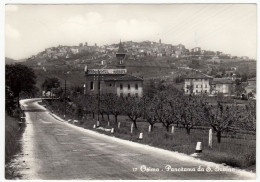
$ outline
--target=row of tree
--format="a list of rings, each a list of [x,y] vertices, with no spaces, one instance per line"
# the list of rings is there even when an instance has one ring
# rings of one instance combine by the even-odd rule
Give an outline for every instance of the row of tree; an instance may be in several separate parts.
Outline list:
[[[246,105],[240,105],[233,103],[227,103],[223,97],[218,98],[218,102],[210,103],[202,96],[186,96],[174,88],[170,87],[164,87],[166,88],[159,89],[153,94],[146,93],[142,98],[130,97],[119,97],[113,94],[97,95],[75,95],[72,99],[74,103],[77,103],[77,113],[80,114],[79,120],[84,114],[91,114],[93,118],[99,113],[103,121],[106,115],[108,120],[110,120],[110,115],[114,115],[114,122],[117,123],[119,114],[128,116],[136,129],[139,129],[137,125],[138,121],[144,121],[150,123],[152,130],[155,123],[161,123],[169,132],[171,125],[181,126],[185,128],[188,135],[193,128],[200,126],[212,127],[217,134],[218,142],[220,142],[223,132],[227,132],[232,131],[236,128],[251,130],[256,131],[256,109],[255,102],[251,102]]]

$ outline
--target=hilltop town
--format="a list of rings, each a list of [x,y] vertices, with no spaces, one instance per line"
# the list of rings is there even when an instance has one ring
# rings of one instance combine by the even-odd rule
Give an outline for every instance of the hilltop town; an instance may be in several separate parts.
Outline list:
[[[148,85],[151,79],[158,83],[163,81],[166,84],[174,84],[177,88],[182,89],[185,87],[185,79],[193,74],[194,71],[211,76],[214,80],[218,79],[218,83],[231,85],[234,91],[229,94],[234,95],[237,89],[244,90],[248,84],[246,79],[253,79],[256,75],[256,61],[245,56],[239,57],[228,54],[218,51],[205,50],[199,47],[188,50],[184,45],[180,44],[176,45],[166,44],[159,40],[158,42],[146,41],[140,42],[126,41],[121,43],[126,54],[125,65],[129,73],[144,78],[144,85]],[[90,68],[110,68],[116,65],[116,54],[120,44],[102,45],[104,46],[90,45],[87,43],[81,43],[77,46],[64,46],[60,45],[56,47],[47,48],[43,51],[27,59],[23,64],[30,66],[37,71],[39,82],[42,82],[46,74],[55,76],[62,80],[67,77],[65,73],[70,72],[71,81],[67,81],[71,85],[82,85],[85,80],[83,70],[86,65]],[[243,89],[239,88],[243,86]]]
[[[222,59],[235,59],[250,60],[247,56],[238,57],[218,51],[205,50],[199,47],[196,47],[189,50],[182,44],[175,45],[162,43],[160,39],[159,42],[146,41],[140,42],[127,41],[122,43],[127,54],[130,60],[136,60],[140,58],[147,57],[162,57],[185,58],[210,59],[214,62],[218,62]],[[56,47],[47,48],[43,51],[35,55],[31,56],[28,60],[41,59],[55,60],[62,59],[69,59],[78,57],[74,55],[88,55],[90,59],[94,60],[99,58],[108,59],[113,59],[118,48],[118,44],[105,45],[101,46],[97,46],[97,44],[91,46],[86,42],[85,44],[81,43],[77,46],[64,46],[60,45]]]

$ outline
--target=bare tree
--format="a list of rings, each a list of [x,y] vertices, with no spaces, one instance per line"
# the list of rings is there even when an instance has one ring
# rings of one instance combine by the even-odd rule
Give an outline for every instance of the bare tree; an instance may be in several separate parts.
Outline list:
[[[208,104],[204,106],[204,110],[205,116],[206,121],[207,121],[217,134],[216,136],[217,136],[218,143],[222,143],[221,142],[222,133],[226,131],[232,131],[234,126],[234,123],[238,120],[240,119],[241,115],[240,116],[241,111],[239,109],[237,105],[233,104],[226,104],[222,102],[217,102],[219,103],[215,106],[209,105]]]
[[[243,129],[249,130],[256,131],[256,103],[254,101],[250,101],[248,104],[241,108],[241,112],[240,123],[241,124]]]
[[[114,114],[115,120],[115,122],[118,123],[117,118],[118,118],[118,114],[119,116],[122,112],[122,98],[117,96],[118,95],[112,94],[110,94],[108,98],[106,99],[108,99],[107,102],[109,104],[110,108],[110,112],[113,116]]]
[[[170,125],[174,123],[176,121],[173,118],[170,105],[169,106],[168,97],[168,93],[164,91],[163,91],[159,93],[154,97],[153,101],[156,106],[155,109],[156,118],[157,118],[159,122],[163,124],[165,127],[168,132],[170,128]]]
[[[124,106],[123,108],[124,112],[134,124],[134,128],[137,129],[137,123],[136,123],[138,118],[142,117],[143,111],[143,103],[144,103],[142,99],[134,97],[125,97],[124,100]]]
[[[154,125],[154,124],[158,122],[158,120],[156,116],[156,104],[152,101],[154,100],[150,98],[146,98],[145,103],[146,103],[144,108],[145,112],[145,116],[144,118],[151,126],[151,131],[153,131]]]
[[[105,94],[101,97],[103,97],[101,106],[104,111],[104,114],[108,115],[107,116],[107,120],[110,121],[111,108],[110,101],[110,94]]]
[[[178,103],[180,120],[179,120],[182,125],[183,125],[187,132],[187,134],[190,134],[191,129],[203,123],[204,121],[203,115],[204,117],[204,115],[202,107],[203,101],[202,102],[202,97],[192,96],[183,96],[181,101],[182,102]]]

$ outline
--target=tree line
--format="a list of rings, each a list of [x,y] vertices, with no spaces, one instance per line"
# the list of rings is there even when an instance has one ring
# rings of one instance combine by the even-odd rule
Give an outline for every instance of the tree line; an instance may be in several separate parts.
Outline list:
[[[117,124],[119,115],[123,115],[128,116],[129,120],[133,123],[135,129],[138,129],[138,122],[146,122],[150,124],[152,131],[156,123],[161,123],[167,131],[170,131],[170,127],[173,125],[185,128],[187,134],[189,135],[195,127],[212,127],[216,134],[219,144],[223,133],[233,131],[237,128],[240,129],[244,129],[254,131],[256,130],[256,102],[250,102],[245,105],[239,105],[234,102],[231,102],[224,97],[216,98],[216,102],[209,102],[206,96],[185,95],[174,87],[161,85],[160,87],[147,89],[147,90],[142,98],[138,97],[120,97],[115,94],[101,94],[100,97],[97,95],[91,95],[75,94],[70,96],[74,106],[74,112],[79,120],[84,116],[89,115],[94,119],[97,114],[100,114],[101,121],[107,119],[105,120],[111,121],[112,120],[110,116],[113,116],[113,121]]]

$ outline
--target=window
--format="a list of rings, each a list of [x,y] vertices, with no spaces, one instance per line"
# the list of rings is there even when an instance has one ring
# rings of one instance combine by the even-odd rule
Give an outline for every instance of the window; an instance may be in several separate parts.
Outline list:
[[[198,85],[196,85],[196,88],[198,88]]]
[[[90,90],[94,90],[94,84],[92,80],[90,83]]]
[[[207,90],[205,90],[205,93],[207,93]]]
[[[120,84],[120,90],[123,90],[123,86],[124,85]]]
[[[132,96],[130,95],[132,94],[128,93],[128,97]]]
[[[101,87],[101,83],[99,82],[98,82],[98,89],[99,91]]]
[[[205,88],[207,88],[207,84],[205,84]]]
[[[201,89],[203,86],[204,85],[201,85]]]
[[[123,97],[123,93],[120,93],[120,97]]]
[[[190,92],[188,91],[190,90],[186,90],[186,93]]]
[[[135,84],[135,89],[138,90],[138,84]]]
[[[130,90],[130,84],[128,84],[128,90]]]
[[[110,83],[109,86],[112,87],[112,83]]]
[[[135,97],[138,98],[138,93],[135,93]]]
[[[198,90],[196,90],[196,93],[198,93]]]

